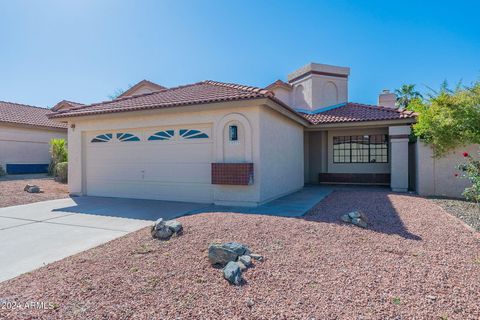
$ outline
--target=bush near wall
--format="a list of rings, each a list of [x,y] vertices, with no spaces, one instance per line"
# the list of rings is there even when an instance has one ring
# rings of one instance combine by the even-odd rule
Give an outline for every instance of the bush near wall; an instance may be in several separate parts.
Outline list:
[[[68,162],[61,162],[56,165],[55,170],[58,182],[67,183],[68,181]]]
[[[50,144],[51,163],[50,163],[48,171],[49,175],[55,176],[56,178],[57,174],[56,169],[58,163],[67,162],[68,160],[68,154],[67,143],[65,139],[53,138],[55,139],[51,139]]]
[[[6,175],[6,173],[2,166],[0,164],[0,177]]]

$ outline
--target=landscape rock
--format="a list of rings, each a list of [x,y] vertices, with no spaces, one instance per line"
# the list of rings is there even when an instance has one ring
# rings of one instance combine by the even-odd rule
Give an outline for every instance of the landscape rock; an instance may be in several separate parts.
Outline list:
[[[368,220],[366,216],[363,212],[359,211],[352,211],[351,213],[345,214],[341,216],[341,220],[347,223],[350,223],[354,225],[359,227],[366,228],[368,227]]]
[[[165,225],[174,233],[178,233],[182,232],[183,228],[182,224],[176,220],[167,220],[169,221],[165,221]]]
[[[248,267],[250,267],[252,263],[252,258],[248,255],[243,255],[239,257],[238,260],[240,262],[245,266]]]
[[[151,231],[152,237],[162,240],[169,240],[173,233],[171,229],[167,226],[163,218],[161,218],[156,221],[152,227]]]
[[[242,280],[242,272],[239,266],[236,262],[230,261],[225,267],[223,270],[224,278],[230,282],[231,283],[236,285],[240,285]]]
[[[29,193],[39,193],[40,191],[40,187],[39,187],[35,185],[29,185],[27,184],[25,188],[23,189]]]
[[[261,255],[253,253],[251,253],[250,256],[253,259],[259,261],[264,261],[264,257]]]
[[[214,265],[216,264],[224,266],[230,262],[232,262],[236,261],[239,255],[234,251],[230,249],[230,246],[225,247],[224,245],[215,243],[213,243],[209,245],[208,252],[208,257],[211,263]]]
[[[239,267],[241,271],[243,271],[247,269],[247,266],[241,262],[239,261],[236,262]]]
[[[246,245],[240,243],[234,242],[227,242],[229,243],[224,243],[223,246],[226,249],[234,252],[239,256],[244,255],[246,251],[250,252],[250,251]]]

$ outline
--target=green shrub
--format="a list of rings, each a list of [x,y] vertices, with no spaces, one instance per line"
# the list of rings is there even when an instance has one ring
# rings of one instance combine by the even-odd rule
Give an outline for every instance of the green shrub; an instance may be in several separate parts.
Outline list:
[[[0,164],[0,177],[6,175],[6,173],[2,166]]]
[[[463,155],[467,161],[464,163],[458,166],[458,169],[463,172],[461,176],[468,179],[472,184],[472,186],[465,189],[463,193],[467,200],[474,201],[472,202],[480,203],[480,159],[476,159],[466,152],[464,152]]]
[[[55,138],[50,140],[50,147],[51,161],[48,170],[49,175],[56,176],[57,176],[56,168],[58,163],[67,162],[68,160],[68,153],[67,144],[65,140],[66,139],[61,139]]]
[[[68,179],[68,162],[61,162],[56,165],[55,170],[58,181],[62,182],[63,183],[67,183]]]

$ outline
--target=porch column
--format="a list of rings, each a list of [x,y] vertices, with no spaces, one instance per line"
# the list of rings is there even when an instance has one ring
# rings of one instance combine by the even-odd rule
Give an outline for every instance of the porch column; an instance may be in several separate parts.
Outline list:
[[[408,192],[408,178],[409,174],[408,161],[408,151],[409,135],[411,130],[409,126],[393,126],[389,128],[389,134],[391,146],[391,187],[392,191],[401,192]]]

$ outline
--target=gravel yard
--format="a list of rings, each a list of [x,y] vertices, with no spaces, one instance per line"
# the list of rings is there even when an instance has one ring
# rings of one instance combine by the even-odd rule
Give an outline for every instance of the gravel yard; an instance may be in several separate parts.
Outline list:
[[[0,310],[0,318],[19,319],[34,317],[55,319],[328,319],[479,319],[480,313],[480,237],[431,201],[423,198],[380,191],[336,191],[313,209],[307,217],[301,219],[226,213],[209,213],[183,217],[184,234],[165,242],[152,239],[149,230],[145,229],[0,284],[0,299],[21,304],[32,301],[51,303],[52,310],[30,309]],[[246,284],[240,287],[230,285],[221,277],[221,270],[211,267],[207,258],[207,246],[212,242],[238,241],[249,245],[254,252],[264,255],[266,259],[244,273]],[[363,210],[369,218],[370,229],[362,229],[339,222],[339,217],[353,209]]]
[[[444,210],[460,219],[470,226],[476,230],[480,232],[480,205],[474,203],[459,199],[434,198],[430,199],[443,208]]]
[[[9,180],[4,180],[6,178],[0,179],[0,207],[5,207],[31,203],[49,200],[64,198],[68,197],[68,185],[66,184],[59,183],[50,178],[37,178]],[[24,191],[25,184],[34,184],[40,187],[42,191],[41,193],[29,193]]]

